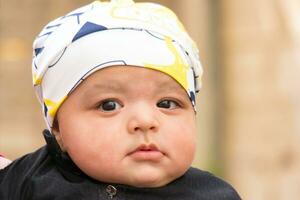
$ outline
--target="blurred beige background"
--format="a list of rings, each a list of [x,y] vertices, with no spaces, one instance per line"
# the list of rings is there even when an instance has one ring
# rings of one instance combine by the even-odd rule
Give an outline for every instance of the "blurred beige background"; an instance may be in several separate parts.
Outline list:
[[[244,200],[298,200],[300,196],[300,58],[300,0],[163,0],[154,0],[169,7],[175,11],[199,46],[200,55],[204,69],[204,78],[203,88],[198,97],[198,151],[194,166],[210,171],[228,180],[239,192]],[[37,149],[44,144],[41,132],[45,126],[40,109],[31,85],[31,45],[34,38],[47,22],[91,1],[81,0],[0,0],[0,152],[13,159]]]

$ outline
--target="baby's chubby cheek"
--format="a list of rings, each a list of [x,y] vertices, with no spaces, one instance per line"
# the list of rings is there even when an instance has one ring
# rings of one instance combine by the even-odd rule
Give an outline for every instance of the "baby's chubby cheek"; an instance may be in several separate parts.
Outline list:
[[[176,167],[180,174],[182,172],[184,173],[191,165],[194,159],[196,151],[196,138],[194,137],[190,137],[188,138],[183,138],[174,145],[174,149],[172,150],[171,151],[174,166],[176,166],[175,168],[176,170]]]

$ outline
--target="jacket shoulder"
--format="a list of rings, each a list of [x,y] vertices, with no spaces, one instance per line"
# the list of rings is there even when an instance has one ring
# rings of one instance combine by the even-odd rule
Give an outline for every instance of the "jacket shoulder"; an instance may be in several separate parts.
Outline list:
[[[216,200],[214,199],[223,200],[242,200],[237,192],[230,184],[223,180],[208,172],[204,171],[194,168],[190,168],[186,174],[185,177],[188,181],[188,183],[195,189],[193,190],[198,192],[197,196],[199,195],[205,199],[210,200]]]
[[[21,174],[27,174],[35,168],[39,166],[39,164],[43,162],[47,157],[48,156],[48,152],[46,146],[44,146],[32,153],[27,154],[15,160],[3,169],[0,172],[0,180],[1,182],[2,178],[8,175],[10,175],[10,172],[14,170],[16,173]]]
[[[24,193],[26,193],[26,188],[28,188],[29,184],[27,184],[29,179],[35,171],[39,168],[41,164],[45,162],[45,160],[49,159],[47,149],[45,146],[32,153],[23,156],[17,159],[0,171],[0,199],[11,199],[11,198],[13,194],[14,197],[13,199],[17,199],[23,197]]]

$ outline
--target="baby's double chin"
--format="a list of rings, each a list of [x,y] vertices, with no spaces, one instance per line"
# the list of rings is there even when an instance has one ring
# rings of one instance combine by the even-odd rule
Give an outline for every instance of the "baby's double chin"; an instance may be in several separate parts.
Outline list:
[[[173,176],[175,177],[161,177],[156,179],[140,180],[134,180],[130,183],[127,183],[128,185],[139,188],[155,188],[162,187],[168,184],[177,178],[177,177]]]
[[[187,170],[188,169],[174,169],[174,165],[172,170],[172,168],[167,168],[156,171],[151,172],[151,171],[146,169],[145,168],[144,173],[139,174],[135,174],[131,176],[129,182],[125,183],[125,184],[139,188],[153,188],[162,187],[168,184],[183,175]]]

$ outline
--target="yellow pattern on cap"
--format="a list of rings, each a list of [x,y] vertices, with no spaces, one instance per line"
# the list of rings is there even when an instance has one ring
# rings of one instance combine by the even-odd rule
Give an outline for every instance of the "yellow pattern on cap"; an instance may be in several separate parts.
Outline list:
[[[182,59],[182,57],[174,45],[171,38],[169,37],[165,37],[165,41],[168,48],[174,56],[175,60],[174,61],[171,65],[162,65],[146,63],[143,65],[148,68],[158,70],[163,72],[169,75],[177,80],[186,90],[188,89],[188,85],[187,76],[188,66]]]
[[[146,3],[137,3],[137,4],[130,0],[126,1],[122,0],[117,1],[113,2],[113,6],[110,11],[110,16],[115,19],[128,20],[137,21],[151,25],[159,27],[163,29],[168,30],[174,33],[173,30],[179,28],[183,32],[187,32],[182,24],[178,19],[175,13],[167,7],[155,6],[153,4],[145,2]],[[173,24],[176,23],[176,25]]]
[[[52,117],[54,118],[56,113],[58,109],[64,101],[65,100],[67,96],[66,96],[63,98],[58,102],[53,102],[52,100],[48,99],[44,99],[44,103],[45,103],[48,109],[48,114]]]
[[[35,74],[33,74],[33,84],[36,85],[40,85],[42,80],[42,78]]]

